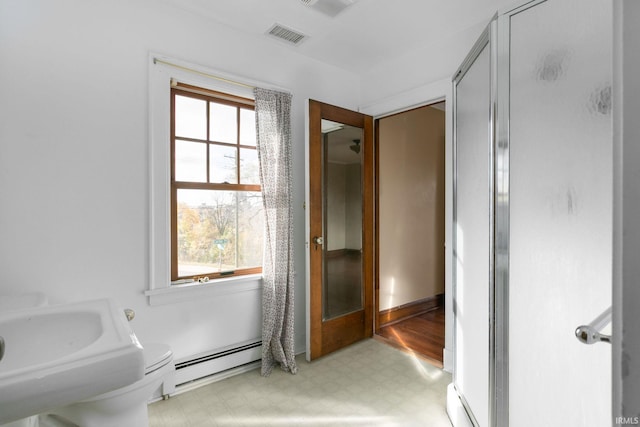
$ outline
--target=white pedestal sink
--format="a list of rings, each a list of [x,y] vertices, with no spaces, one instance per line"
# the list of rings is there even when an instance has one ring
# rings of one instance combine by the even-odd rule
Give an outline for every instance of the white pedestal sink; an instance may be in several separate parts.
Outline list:
[[[111,300],[104,299],[77,303],[24,309],[7,313],[0,313],[0,335],[4,340],[4,355],[0,362],[0,424],[6,423],[37,414],[126,386],[144,377],[144,362],[142,348],[132,331],[122,310]]]

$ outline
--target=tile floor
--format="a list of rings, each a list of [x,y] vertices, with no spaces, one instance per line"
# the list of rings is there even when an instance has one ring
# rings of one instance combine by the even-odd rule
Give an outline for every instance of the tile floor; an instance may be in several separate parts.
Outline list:
[[[293,375],[276,370],[267,378],[260,377],[259,370],[244,373],[149,405],[150,427],[197,426],[411,426],[451,427],[445,408],[446,387],[452,381],[449,374],[415,357],[372,339],[368,339],[308,364],[302,356],[298,357],[298,373]]]

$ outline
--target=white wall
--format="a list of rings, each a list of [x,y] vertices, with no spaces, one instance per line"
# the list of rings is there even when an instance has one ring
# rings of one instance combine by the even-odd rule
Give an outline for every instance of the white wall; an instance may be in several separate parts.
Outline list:
[[[431,43],[396,58],[392,58],[369,70],[362,77],[362,88],[361,105],[369,110],[373,105],[378,104],[391,97],[395,97],[401,93],[418,91],[421,86],[445,79],[451,80],[453,74],[460,65],[473,45],[488,23],[491,15],[494,11],[488,10],[487,20],[449,38],[435,40]]]
[[[132,324],[141,340],[165,342],[172,346],[178,359],[260,337],[260,296],[256,291],[150,307],[143,293],[148,287],[149,271],[148,63],[149,52],[156,52],[221,71],[287,88],[293,93],[292,124],[293,139],[296,260],[296,347],[304,349],[304,122],[305,98],[312,98],[354,109],[358,102],[359,79],[354,75],[296,54],[292,49],[262,38],[253,39],[202,18],[150,0],[114,0],[107,2],[71,0],[0,1],[0,250],[0,294],[40,291],[47,293],[53,303],[113,296],[121,306],[133,308],[138,313]]]

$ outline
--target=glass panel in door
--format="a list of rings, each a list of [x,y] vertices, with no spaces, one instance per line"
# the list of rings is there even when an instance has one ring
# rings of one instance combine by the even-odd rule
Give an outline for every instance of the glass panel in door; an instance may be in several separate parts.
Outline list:
[[[323,231],[324,241],[322,246],[324,271],[322,287],[323,301],[322,313],[323,321],[335,318],[363,309],[362,252],[362,169],[361,145],[363,129],[356,127],[342,124],[322,119],[323,137],[323,188],[324,200]]]

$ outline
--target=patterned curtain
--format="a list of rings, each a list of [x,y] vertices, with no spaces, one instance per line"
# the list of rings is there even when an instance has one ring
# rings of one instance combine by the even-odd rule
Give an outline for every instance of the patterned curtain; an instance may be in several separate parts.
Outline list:
[[[290,116],[291,102],[291,94],[256,88],[254,92],[255,102],[257,141],[265,221],[263,274],[263,294],[262,365],[261,372],[263,376],[269,375],[277,362],[283,370],[296,374],[297,370],[295,361],[294,338],[294,268],[293,264],[292,172]]]

